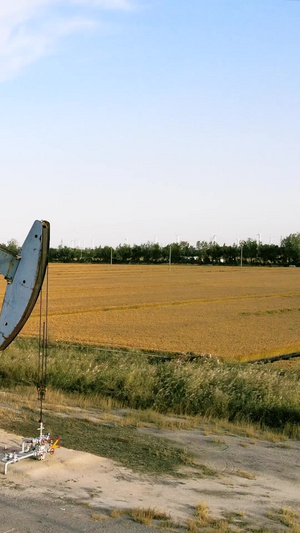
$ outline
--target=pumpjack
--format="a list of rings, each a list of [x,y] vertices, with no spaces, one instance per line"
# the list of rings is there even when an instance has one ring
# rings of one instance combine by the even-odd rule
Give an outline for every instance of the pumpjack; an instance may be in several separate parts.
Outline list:
[[[0,248],[0,272],[4,277],[7,283],[0,318],[0,351],[6,349],[19,333],[29,318],[40,294],[47,269],[50,237],[50,222],[36,220],[26,238],[19,254],[15,255],[5,250]],[[43,343],[39,342],[39,382],[37,387],[40,404],[39,437],[22,439],[21,450],[4,450],[4,455],[1,460],[4,465],[4,472],[6,475],[8,465],[30,457],[43,460],[49,452],[51,456],[59,445],[60,437],[54,441],[50,434],[45,434],[42,416],[42,410],[46,392],[46,366],[47,324],[44,323],[43,332]]]

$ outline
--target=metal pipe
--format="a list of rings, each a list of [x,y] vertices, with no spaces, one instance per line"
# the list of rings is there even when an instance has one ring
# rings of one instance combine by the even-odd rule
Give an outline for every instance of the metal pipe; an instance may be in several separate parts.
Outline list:
[[[8,466],[9,464],[13,464],[27,458],[31,457],[35,455],[35,452],[33,451],[21,454],[14,452],[8,455],[12,455],[14,456],[7,460],[6,459],[1,461],[5,462],[4,471],[5,476],[7,473]]]

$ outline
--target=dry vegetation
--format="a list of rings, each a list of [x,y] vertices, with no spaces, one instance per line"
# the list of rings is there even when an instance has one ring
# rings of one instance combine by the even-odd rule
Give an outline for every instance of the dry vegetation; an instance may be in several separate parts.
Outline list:
[[[75,342],[178,352],[208,353],[238,360],[287,353],[300,350],[299,330],[300,316],[300,270],[284,268],[249,268],[172,266],[171,272],[166,266],[50,264],[49,269],[49,331],[51,340],[65,340]],[[38,310],[36,309],[23,331],[23,335],[36,335],[38,328]],[[5,286],[2,280],[0,287],[0,299],[3,294]]]
[[[191,361],[175,356],[166,361],[151,357],[144,353],[136,350],[122,350],[102,349],[86,346],[71,346],[67,343],[56,343],[48,347],[48,386],[60,391],[78,393],[84,396],[92,396],[95,400],[99,397],[118,402],[120,407],[130,407],[134,409],[153,409],[159,412],[226,420],[238,422],[256,423],[263,427],[273,428],[292,438],[299,438],[300,404],[299,371],[290,369],[283,370],[275,368],[271,365],[260,365],[240,363],[219,362],[215,358],[199,357]],[[37,369],[38,343],[27,339],[19,339],[6,349],[1,356],[0,375],[0,386],[13,388],[18,384],[38,384]]]

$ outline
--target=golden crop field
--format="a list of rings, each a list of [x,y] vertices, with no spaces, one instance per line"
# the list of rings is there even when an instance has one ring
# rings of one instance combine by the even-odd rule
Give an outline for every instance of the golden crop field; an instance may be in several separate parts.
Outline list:
[[[185,266],[172,266],[170,272],[168,266],[56,264],[49,264],[49,339],[121,347],[129,347],[176,352],[208,353],[235,359],[244,359],[282,354],[300,350],[300,268],[257,268]],[[29,336],[38,335],[38,306],[35,310],[21,334]],[[1,280],[0,299],[4,294],[5,283]]]

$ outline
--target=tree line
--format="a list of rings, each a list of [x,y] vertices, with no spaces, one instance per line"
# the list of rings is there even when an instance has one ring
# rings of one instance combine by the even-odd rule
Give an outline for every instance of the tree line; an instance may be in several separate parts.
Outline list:
[[[84,263],[153,264],[162,264],[166,263],[211,265],[215,264],[234,265],[251,265],[288,266],[292,265],[300,266],[300,233],[294,233],[282,239],[280,245],[262,243],[250,238],[237,244],[222,246],[214,242],[197,241],[196,246],[191,245],[187,242],[171,243],[165,246],[161,246],[157,243],[135,244],[131,246],[127,244],[121,244],[115,248],[108,246],[82,249],[60,245],[56,248],[51,247],[49,251],[49,262]],[[0,244],[0,247],[16,254],[20,251],[18,243],[12,238],[7,244]]]

